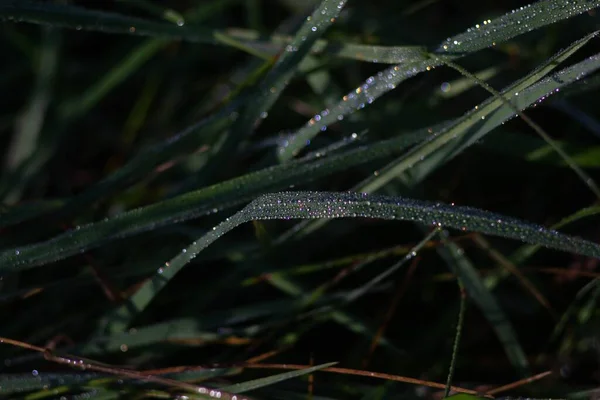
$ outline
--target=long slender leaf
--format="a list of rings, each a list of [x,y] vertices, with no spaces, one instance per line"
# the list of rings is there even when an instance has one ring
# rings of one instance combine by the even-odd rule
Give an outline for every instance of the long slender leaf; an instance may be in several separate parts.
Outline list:
[[[433,134],[428,141],[424,141],[410,152],[391,162],[375,174],[368,177],[353,188],[354,191],[372,193],[383,187],[394,178],[407,171],[411,171],[413,181],[421,180],[444,162],[457,155],[469,145],[481,139],[495,128],[514,116],[514,111],[500,100],[493,97],[480,104],[460,118],[430,129]],[[542,65],[520,80],[502,91],[502,95],[513,100],[516,109],[523,110],[562,88],[579,79],[580,74],[588,74],[600,68],[600,58],[596,56],[573,66],[542,80],[545,75],[583,46],[598,33],[592,33],[559,52]],[[301,223],[283,238],[299,233],[305,234],[314,231],[326,224],[326,220]]]
[[[48,24],[54,26],[82,30],[98,31],[108,33],[122,33],[144,36],[153,36],[177,39],[184,38],[191,41],[215,44],[216,41],[211,30],[197,26],[191,27],[174,25],[170,23],[150,21],[145,19],[89,9],[81,7],[44,2],[34,2],[26,0],[10,0],[0,3],[0,18],[22,22],[41,24]]]
[[[334,108],[325,110],[309,120],[307,124],[285,140],[278,149],[278,156],[281,161],[286,161],[296,155],[324,128],[358,109],[364,108],[386,93],[394,89],[403,81],[420,73],[442,64],[443,58],[453,59],[495,45],[532,30],[585,12],[600,5],[600,1],[577,0],[567,3],[561,0],[543,0],[529,6],[520,8],[493,20],[487,20],[463,33],[449,38],[440,44],[434,52],[436,58],[395,65],[368,78],[363,84],[347,94]]]
[[[427,131],[419,131],[369,146],[365,146],[327,158],[311,158],[280,166],[271,167],[146,207],[124,213],[110,219],[81,227],[31,248],[37,255],[26,262],[21,258],[23,249],[13,249],[0,253],[0,269],[22,266],[29,267],[42,264],[60,259],[84,249],[95,247],[110,238],[123,237],[168,223],[207,214],[248,201],[263,193],[284,188],[292,184],[310,181],[359,164],[396,154],[430,135]],[[9,213],[4,217],[13,223],[14,219]],[[97,188],[99,196],[102,192],[102,188]],[[121,176],[113,178],[119,181]],[[105,185],[112,185],[108,180]],[[141,157],[140,162],[146,160]],[[89,193],[83,197],[93,195]]]
[[[119,215],[111,219],[82,227],[42,243],[0,253],[0,268],[9,269],[29,267],[57,260],[82,250],[92,248],[111,238],[124,237],[159,225],[190,218],[242,203],[262,193],[328,175],[336,171],[396,153],[429,136],[427,131],[414,133],[322,159],[299,161],[276,167],[272,167],[166,201]],[[470,127],[477,127],[476,132],[449,150],[454,153],[455,148],[473,143],[494,127],[513,116],[513,111],[508,107],[497,106],[497,100],[491,99],[462,118],[442,132],[434,135],[416,150],[412,151],[393,166],[396,174],[422,161],[428,155],[456,139],[459,133],[465,134]],[[577,80],[600,67],[600,55],[596,55],[561,71],[535,85],[525,93],[513,96],[516,107],[521,109],[561,87]],[[509,89],[527,88],[534,78],[528,77]],[[575,50],[572,45],[567,52],[561,52],[561,56]],[[485,117],[493,111],[492,117]],[[551,66],[546,66],[537,71],[543,70]]]
[[[286,380],[291,379],[313,373],[322,369],[328,368],[337,364],[337,362],[331,362],[295,371],[287,372],[263,378],[256,379],[251,381],[244,382],[228,386],[222,389],[232,393],[242,393],[262,387],[268,386]]]
[[[285,50],[286,46],[291,45],[292,38],[281,35],[274,35],[267,41],[262,41],[259,34],[255,31],[239,29],[212,30],[185,23],[195,22],[195,12],[191,17],[169,14],[169,20],[176,25],[109,12],[100,11],[79,7],[48,3],[42,4],[25,0],[21,1],[15,0],[6,4],[0,4],[0,18],[21,22],[40,24],[49,24],[53,26],[81,30],[151,37],[200,43],[232,45],[231,40],[239,41],[249,48],[273,56]],[[423,58],[423,48],[416,46],[379,46],[350,43],[334,43],[319,39],[310,50],[312,53],[370,62],[394,64]],[[334,11],[339,3],[331,1],[334,7],[330,7],[328,11]]]
[[[362,217],[395,220],[415,221],[438,227],[449,227],[516,239],[525,242],[538,244],[551,248],[600,258],[600,245],[581,239],[572,237],[512,218],[472,208],[451,206],[438,203],[432,203],[394,197],[349,193],[289,192],[263,195],[252,202],[242,210],[215,227],[204,236],[187,247],[181,253],[159,268],[156,274],[135,293],[120,310],[118,318],[124,318],[145,308],[150,300],[188,263],[210,244],[235,227],[245,222],[262,219],[304,219]]]
[[[462,249],[452,242],[444,241],[445,248],[438,251],[452,268],[454,273],[459,277],[469,296],[478,306],[496,333],[505,350],[506,355],[521,376],[526,377],[529,373],[529,365],[525,353],[520,344],[515,331],[512,325],[496,299],[491,292],[486,286],[473,265],[464,255]]]
[[[221,137],[219,142],[211,148],[210,152],[212,159],[207,167],[208,171],[203,174],[211,176],[215,170],[220,170],[225,162],[229,159],[232,152],[236,148],[243,137],[248,135],[267,115],[272,106],[285,89],[296,72],[300,63],[309,52],[313,45],[317,40],[338,17],[345,4],[346,0],[323,0],[297,31],[291,43],[286,46],[285,50],[278,58],[274,66],[258,86],[252,100],[242,109],[240,117],[235,121],[231,129]]]

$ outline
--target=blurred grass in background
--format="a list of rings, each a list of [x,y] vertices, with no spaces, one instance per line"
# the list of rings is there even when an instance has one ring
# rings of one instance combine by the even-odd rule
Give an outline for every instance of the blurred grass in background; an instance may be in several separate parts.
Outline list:
[[[452,385],[481,392],[549,370],[543,379],[498,394],[534,397],[593,398],[600,387],[599,229],[600,127],[598,107],[598,1],[542,0],[529,6],[519,1],[330,1],[253,0],[179,1],[117,0],[109,2],[0,0],[1,30],[0,173],[0,336],[54,350],[56,357],[5,344],[1,348],[0,395],[9,398],[217,398],[216,393],[190,392],[195,384],[237,393],[252,390],[252,398],[376,399],[441,398],[444,390],[395,381],[389,374],[445,383],[452,369]],[[384,380],[338,372],[310,374],[333,360],[342,368],[382,372]],[[57,358],[61,353],[84,357],[87,372],[74,371]],[[102,371],[101,363],[149,373],[141,380],[120,370]],[[380,193],[386,198],[308,193],[304,191]],[[282,376],[284,365],[320,366]],[[149,375],[187,382],[190,386],[150,379]],[[583,241],[544,230],[541,226],[556,228]],[[250,221],[206,247],[219,235],[245,221]],[[460,313],[460,344],[452,356]],[[290,190],[300,194],[260,195]]]

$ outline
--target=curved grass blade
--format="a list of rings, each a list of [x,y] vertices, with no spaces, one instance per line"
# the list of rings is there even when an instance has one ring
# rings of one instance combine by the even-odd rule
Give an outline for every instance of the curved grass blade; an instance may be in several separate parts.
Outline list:
[[[430,140],[415,148],[407,154],[390,164],[376,177],[369,178],[357,190],[371,192],[381,187],[395,177],[422,162],[428,164],[418,172],[420,180],[433,170],[462,152],[469,146],[482,138],[495,128],[515,116],[513,109],[505,104],[500,99],[492,97],[443,129],[441,133]],[[600,54],[558,72],[547,78],[540,80],[546,74],[575,52],[598,33],[592,33],[557,54],[542,66],[534,71],[526,77],[502,91],[501,96],[512,102],[516,109],[523,110],[535,103],[543,100],[563,87],[600,68]]]
[[[363,217],[393,220],[414,221],[437,227],[447,227],[484,233],[541,245],[555,249],[600,258],[600,245],[582,239],[569,236],[512,218],[468,207],[459,207],[395,197],[350,193],[304,192],[283,192],[264,195],[253,201],[242,210],[215,227],[157,270],[156,274],[143,285],[118,311],[124,315],[113,316],[123,318],[145,308],[158,292],[189,262],[200,252],[223,235],[244,222],[266,219],[301,219]]]
[[[556,224],[551,227],[551,229],[559,229],[571,223],[587,217],[600,214],[600,206],[592,206],[580,210],[569,216],[564,218]],[[510,258],[517,264],[523,264],[527,259],[534,255],[541,247],[537,245],[527,245],[516,251],[514,255]]]
[[[285,165],[271,167],[149,206],[130,211],[106,220],[84,226],[56,237],[48,241],[21,248],[12,249],[0,253],[0,270],[24,269],[58,260],[86,249],[96,247],[110,239],[120,238],[167,224],[207,214],[248,201],[263,193],[285,188],[292,184],[299,184],[341,171],[353,165],[357,165],[396,154],[424,139],[430,134],[426,131],[420,131],[328,157],[296,161]],[[124,171],[112,178],[117,182],[128,174]],[[184,148],[186,143],[180,141],[177,146]],[[97,195],[102,195],[102,187],[98,188]],[[73,202],[69,207],[77,207],[78,203]],[[12,215],[8,214],[3,218],[10,219]],[[115,183],[107,181],[106,186]],[[0,217],[0,227],[4,219]],[[140,163],[148,162],[141,158]],[[93,196],[89,193],[84,196]]]
[[[67,215],[72,215],[78,210],[141,177],[148,173],[156,166],[185,152],[192,148],[199,146],[199,142],[203,140],[201,134],[210,135],[212,131],[224,129],[232,122],[232,114],[244,98],[212,117],[193,125],[173,136],[160,145],[156,146],[145,153],[140,153],[122,168],[104,179],[97,185],[82,194],[70,199],[55,218],[63,218]],[[71,117],[76,117],[93,107],[102,97],[130,75],[167,43],[164,39],[150,39],[137,46],[121,63],[114,67],[94,85],[83,93],[80,98],[69,101],[59,107],[61,117],[67,120]],[[193,22],[199,22],[209,17],[210,3],[196,6],[185,14],[186,20]],[[27,218],[23,215],[10,215],[0,216],[0,227],[20,222],[47,213],[40,209]],[[49,145],[46,145],[40,154],[34,154],[35,163],[27,169],[26,174],[30,175],[31,171],[41,167],[41,159],[46,159]],[[10,188],[15,186],[24,180],[22,176],[26,172],[19,172],[18,176],[0,184],[0,191],[6,187]]]
[[[163,22],[157,22],[110,12],[98,11],[75,6],[50,3],[46,2],[42,3],[23,0],[0,2],[0,18],[22,22],[26,22],[80,30],[87,30],[108,33],[115,33],[176,39],[184,39],[190,41],[215,44],[217,42],[211,30],[197,26],[191,28],[181,25]]]
[[[392,177],[417,163],[456,138],[458,134],[464,135],[469,129],[478,128],[463,142],[462,147],[474,142],[492,129],[513,116],[513,112],[495,99],[491,99],[463,117],[439,134],[431,135],[425,131],[410,134],[322,159],[296,162],[269,168],[144,208],[132,211],[102,222],[85,226],[79,230],[64,234],[48,241],[22,249],[14,249],[0,254],[0,268],[13,268],[18,265],[33,266],[60,259],[81,250],[97,246],[106,239],[126,236],[170,221],[186,219],[247,201],[259,194],[325,176],[348,167],[392,155],[427,137],[433,137],[416,150],[402,158],[386,172],[379,175],[377,181],[363,185],[361,191],[372,191],[385,183],[384,177]],[[535,82],[559,61],[564,59],[594,35],[590,35],[552,58],[549,63],[505,91],[503,95],[512,98],[516,107],[522,109],[559,88],[573,82],[600,67],[600,54],[592,57],[561,71],[531,87],[518,96],[510,96],[509,93],[519,91]],[[169,157],[172,151],[181,151],[189,145],[190,134],[186,132],[165,148],[158,148],[155,157]],[[130,164],[103,183],[109,187],[126,179],[131,172],[127,168],[135,170],[151,161],[141,156],[138,165]],[[81,197],[102,195],[105,188],[100,184],[96,194],[87,192]],[[9,214],[0,219],[1,227],[5,218],[11,218]],[[77,202],[72,202],[69,208],[75,207]],[[29,258],[23,257],[26,249]],[[481,124],[481,117],[487,118]]]
[[[302,376],[307,375],[322,369],[331,367],[337,364],[337,362],[331,362],[304,369],[293,371],[283,373],[236,384],[225,387],[222,389],[230,393],[242,393],[268,386],[287,380]]]
[[[0,4],[0,18],[37,24],[43,24],[72,29],[131,35],[144,36],[201,43],[228,45],[230,40],[238,39],[251,49],[272,55],[280,53],[293,39],[282,35],[275,35],[267,42],[260,41],[258,32],[240,29],[227,29],[221,32],[195,26],[186,27],[185,22],[194,19],[195,13],[183,16],[170,9],[161,10],[155,9],[165,19],[175,24],[160,22],[109,12],[86,9],[86,8],[48,3],[43,4],[22,0],[7,4]],[[310,50],[312,53],[377,63],[401,63],[421,56],[422,49],[414,46],[378,46],[348,43],[332,43],[319,39]],[[339,2],[332,1],[333,6],[329,11],[334,11]]]
[[[462,117],[430,129],[433,134],[419,146],[415,147],[412,151],[393,161],[379,171],[354,187],[353,191],[371,193],[377,191],[397,176],[409,170],[414,174],[413,179],[417,181],[425,178],[430,172],[461,152],[469,145],[479,140],[494,129],[514,116],[514,111],[497,98],[491,98],[476,106]],[[501,95],[511,100],[517,109],[522,110],[540,100],[600,68],[600,55],[574,65],[542,80],[543,77],[597,35],[595,31],[555,55],[542,65],[522,79],[502,91]],[[282,241],[295,234],[307,234],[326,224],[326,220],[301,223],[282,238]]]
[[[311,119],[290,138],[283,142],[278,149],[278,156],[281,161],[286,161],[298,154],[322,129],[349,114],[370,104],[405,80],[420,73],[440,65],[443,59],[451,60],[505,41],[519,35],[552,23],[575,16],[599,6],[600,0],[591,1],[579,0],[567,3],[561,0],[544,0],[504,15],[493,20],[487,20],[463,33],[449,38],[440,44],[434,52],[438,60],[422,60],[396,65],[368,78],[365,83],[349,93],[331,110],[325,110]]]
[[[574,222],[592,216],[600,214],[600,206],[592,206],[580,210],[562,219],[562,220],[550,227],[550,229],[559,229]],[[533,244],[522,246],[513,253],[510,258],[513,264],[520,265],[524,263],[538,251],[541,249],[541,246]],[[487,287],[494,288],[499,283],[501,279],[509,276],[510,272],[503,268],[496,273],[486,276],[485,281]]]

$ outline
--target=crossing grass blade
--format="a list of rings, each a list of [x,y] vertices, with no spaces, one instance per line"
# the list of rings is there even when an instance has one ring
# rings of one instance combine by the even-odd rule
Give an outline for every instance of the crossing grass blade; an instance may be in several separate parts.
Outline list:
[[[379,384],[368,377],[396,376],[373,372],[421,374],[442,382],[449,364],[472,387],[513,381],[516,374],[528,376],[528,359],[556,365],[568,354],[568,367],[576,365],[594,337],[600,289],[594,269],[600,261],[600,244],[594,226],[600,207],[559,158],[515,118],[523,110],[542,123],[559,150],[578,155],[567,162],[597,180],[598,111],[594,108],[600,56],[594,48],[598,0],[541,0],[516,10],[465,3],[461,7],[425,0],[415,6],[322,0],[223,0],[164,2],[153,0],[119,0],[101,5],[45,0],[0,0],[0,18],[7,34],[0,41],[3,63],[0,126],[1,159],[6,167],[0,179],[0,307],[12,317],[0,330],[4,342],[0,397],[39,399],[51,397],[88,398],[251,398],[220,391],[227,386],[274,398],[414,397],[415,388]],[[308,379],[281,381],[297,376],[262,374],[254,368],[282,367],[305,368],[331,360],[366,371],[338,369],[363,375],[362,380],[310,373]],[[583,397],[579,383],[550,380],[513,390],[516,396]],[[450,349],[458,305],[455,283],[478,310],[466,319],[464,334],[470,346]],[[54,63],[52,101],[37,108],[36,79],[44,65]],[[400,257],[414,262],[402,285],[393,285],[394,276]],[[60,51],[44,61],[42,51],[54,49],[44,30],[61,36]],[[81,355],[86,371],[67,371]],[[11,137],[22,141],[21,152],[9,149]],[[479,90],[469,90],[477,84],[488,89],[493,98]],[[551,340],[539,353],[539,338]],[[563,315],[553,330],[550,318]],[[19,131],[20,115],[29,126]]]
[[[409,152],[396,159],[355,186],[352,191],[371,193],[381,189],[393,179],[410,170],[414,181],[421,181],[433,171],[457,155],[514,116],[514,111],[503,103],[501,99],[493,97],[475,107],[460,118],[427,129],[431,134]],[[573,43],[526,76],[502,91],[501,95],[511,100],[517,109],[523,110],[577,81],[581,76],[593,73],[600,67],[600,59],[596,56],[565,69],[549,77],[541,79],[559,64],[567,59],[593,38],[597,36],[596,31]],[[290,231],[286,237],[299,234],[303,235],[316,230],[326,224],[326,220],[306,222]]]
[[[469,112],[462,117],[442,128],[441,132],[430,140],[414,148],[408,153],[387,166],[375,177],[370,178],[361,184],[357,191],[372,192],[383,186],[394,177],[410,169],[422,179],[433,170],[464,151],[467,147],[481,139],[495,128],[515,116],[514,111],[499,99],[492,97]],[[547,78],[540,79],[598,34],[592,33],[557,54],[543,65],[524,78],[502,91],[502,96],[510,100],[516,109],[523,110],[532,105],[544,100],[554,92],[581,78],[580,73],[589,74],[600,68],[600,55],[593,56],[582,62],[558,72]]]
[[[131,159],[127,164],[85,192],[70,199],[62,205],[61,210],[53,217],[64,218],[73,214],[97,200],[140,179],[158,165],[200,145],[203,135],[210,136],[213,132],[223,130],[231,123],[230,114],[234,112],[238,103],[234,103],[233,107],[225,109],[215,115],[185,129],[147,151],[142,151]],[[59,107],[59,119],[64,124],[70,123],[90,110],[108,93],[133,74],[159,51],[164,48],[168,41],[159,37],[146,40],[130,52],[125,58],[79,96],[63,102]],[[19,169],[16,173],[0,182],[0,192],[22,185],[33,172],[44,165],[38,160],[47,158],[48,149],[57,144],[40,143],[41,151],[37,151],[33,158],[38,162]],[[29,214],[17,212],[8,216],[0,214],[0,228],[47,214],[42,208]],[[210,3],[194,7],[184,14],[188,22],[200,22],[210,17],[210,9],[206,10]]]
[[[599,6],[600,1],[588,1],[582,0],[566,3],[560,0],[542,0],[492,20],[487,20],[470,28],[465,32],[449,38],[440,44],[432,53],[436,58],[395,65],[368,78],[363,84],[347,94],[337,105],[330,110],[325,110],[308,121],[306,125],[298,130],[279,147],[277,155],[282,162],[290,159],[295,156],[324,128],[347,115],[367,106],[386,93],[394,89],[405,80],[442,64],[442,60],[446,59],[451,60],[504,42],[514,37],[530,31],[580,14]]]
[[[301,219],[362,217],[392,220],[414,221],[437,227],[449,227],[465,231],[474,231],[514,239],[555,249],[600,258],[600,245],[553,231],[512,218],[472,208],[451,206],[438,203],[429,203],[410,199],[350,193],[290,192],[263,195],[252,202],[242,210],[220,224],[186,248],[179,254],[159,268],[154,276],[140,287],[138,291],[121,307],[117,309],[111,319],[118,320],[128,320],[130,316],[143,310],[156,295],[178,272],[208,246],[230,230],[245,222],[264,219]]]
[[[600,215],[600,206],[589,206],[591,207],[584,208],[562,219],[562,220],[550,227],[550,229],[560,229],[574,222],[593,216]],[[510,260],[516,265],[520,265],[524,263],[538,252],[542,248],[536,244],[528,244],[522,246],[518,249],[510,256]],[[486,287],[492,289],[496,287],[504,277],[505,278],[511,273],[505,269],[502,269],[496,273],[488,275],[485,279]]]
[[[514,115],[511,107],[504,107],[499,100],[492,98],[433,136],[426,131],[420,131],[376,144],[317,160],[299,161],[276,167],[272,167],[141,209],[131,211],[105,221],[85,226],[42,243],[0,253],[0,266],[6,269],[12,269],[18,266],[29,267],[57,260],[81,250],[94,247],[111,238],[122,237],[176,220],[187,219],[239,204],[267,191],[280,189],[290,184],[325,176],[344,168],[391,155],[427,138],[425,142],[392,164],[382,174],[359,189],[366,192],[372,191],[386,183],[392,177],[428,158],[436,151],[444,159],[450,158]],[[503,95],[512,100],[518,109],[523,109],[559,88],[563,87],[600,68],[600,55],[593,56],[542,80],[530,88],[529,86],[554,67],[555,63],[573,53],[596,34],[591,34],[558,54],[543,66],[505,91]],[[140,158],[140,163],[150,162],[145,158]],[[128,176],[127,171],[120,171],[123,177]],[[440,165],[438,160],[434,160],[433,167]],[[461,135],[461,143],[454,144]]]
[[[26,262],[9,261],[15,256],[21,256],[23,249],[18,248],[0,252],[0,270],[14,268],[19,264],[23,269],[61,259],[85,249],[96,247],[107,240],[125,237],[134,233],[152,229],[158,226],[216,212],[251,200],[257,196],[266,192],[282,189],[292,184],[314,180],[359,164],[397,154],[427,137],[429,133],[420,131],[413,134],[406,134],[399,137],[324,158],[312,158],[295,162],[280,166],[271,167],[193,192],[188,193],[153,205],[123,213],[115,217],[93,224],[87,225],[31,247],[31,258]],[[87,202],[87,197],[102,196],[104,189],[112,187],[128,176],[128,172],[121,169],[119,173],[95,188],[93,192],[85,193],[68,205],[67,210]],[[187,141],[179,141],[175,150],[184,150]],[[14,217],[8,212],[2,219],[14,222]],[[153,162],[141,155],[139,164]],[[154,151],[162,156],[166,149],[158,148]]]
[[[262,40],[256,31],[239,29],[212,30],[195,25],[197,12],[191,12],[183,15],[170,9],[162,9],[153,5],[151,12],[171,23],[148,20],[112,12],[100,11],[86,8],[46,3],[42,4],[35,2],[24,0],[10,4],[0,4],[0,17],[11,21],[50,25],[60,28],[74,29],[126,35],[143,36],[166,40],[182,40],[190,42],[230,46],[232,40],[240,40],[243,45],[251,49],[274,56],[283,51],[288,45],[295,46],[292,38],[281,35],[274,35],[267,41]],[[423,48],[416,46],[382,46],[340,42],[340,43],[318,40],[308,49],[311,53],[368,62],[394,64],[423,58]],[[331,1],[328,10],[335,11],[339,2]],[[317,15],[315,21],[321,16],[333,15],[327,13]]]

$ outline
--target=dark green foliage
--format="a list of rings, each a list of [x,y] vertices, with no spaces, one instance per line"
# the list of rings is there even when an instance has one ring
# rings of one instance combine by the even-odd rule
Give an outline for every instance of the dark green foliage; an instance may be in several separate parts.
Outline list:
[[[1,398],[190,399],[356,399],[441,398],[445,382],[468,392],[455,398],[475,399],[496,387],[549,370],[539,381],[500,391],[502,395],[585,398],[594,396],[600,383],[600,315],[599,146],[597,0],[541,0],[535,3],[454,1],[435,2],[235,0],[189,1],[116,0],[112,2],[0,0],[2,64],[0,110],[0,271],[1,343],[0,392]]]

